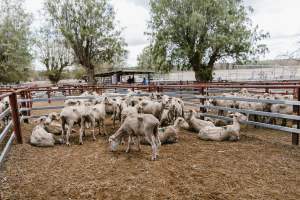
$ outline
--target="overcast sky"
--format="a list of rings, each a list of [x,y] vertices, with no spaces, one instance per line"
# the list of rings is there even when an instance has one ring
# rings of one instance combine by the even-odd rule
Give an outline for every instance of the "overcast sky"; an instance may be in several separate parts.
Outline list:
[[[300,0],[244,0],[246,5],[252,6],[254,8],[254,12],[251,16],[254,25],[258,25],[260,29],[270,33],[271,37],[263,42],[268,45],[270,51],[264,59],[272,59],[288,52],[292,52],[300,47],[300,35],[300,10],[299,12],[300,4]],[[121,26],[125,28],[123,35],[128,45],[129,56],[127,62],[129,66],[135,66],[137,62],[136,60],[137,56],[142,50],[149,43],[144,33],[147,29],[147,22],[149,19],[149,13],[148,0],[111,0],[116,12],[116,17]],[[42,8],[43,0],[26,0],[25,5],[28,10],[34,14],[34,23],[37,27],[38,25],[39,18],[38,11]],[[40,68],[40,66],[35,66],[36,68]]]

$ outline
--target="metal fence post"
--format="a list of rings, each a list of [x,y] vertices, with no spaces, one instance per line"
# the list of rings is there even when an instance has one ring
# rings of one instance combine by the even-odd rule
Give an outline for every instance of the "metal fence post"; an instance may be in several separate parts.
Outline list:
[[[25,92],[21,92],[20,95],[21,95],[21,99],[24,100],[26,99],[27,101],[27,94]],[[21,104],[21,108],[27,109],[27,102],[22,102]],[[24,116],[28,116],[28,111],[26,110],[27,111],[23,111],[22,114]],[[28,123],[28,119],[24,119],[24,122],[27,123]]]
[[[17,99],[17,95],[14,91],[9,97],[10,107],[11,107],[12,121],[13,119],[14,132],[16,136],[17,140],[18,143],[21,144],[23,143],[22,138],[21,127],[20,123],[18,107]]]
[[[295,133],[292,133],[292,144],[295,145],[299,145],[299,134]],[[298,93],[297,97],[298,99],[296,100],[300,101],[300,88],[297,88],[297,95]],[[297,106],[297,114],[299,117],[300,113],[300,106]],[[297,121],[297,128],[300,129],[300,121]]]

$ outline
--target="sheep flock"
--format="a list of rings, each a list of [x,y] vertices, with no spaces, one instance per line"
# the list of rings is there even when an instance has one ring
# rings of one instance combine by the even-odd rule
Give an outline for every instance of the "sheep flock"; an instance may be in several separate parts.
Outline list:
[[[275,119],[263,117],[257,120],[257,116],[247,115],[240,113],[225,112],[219,111],[217,115],[231,117],[233,122],[222,121],[209,118],[200,119],[196,111],[185,105],[182,99],[158,93],[147,93],[140,91],[129,91],[125,96],[117,93],[104,93],[100,95],[95,92],[84,92],[80,97],[87,97],[87,99],[69,99],[64,102],[64,107],[60,113],[51,113],[47,116],[41,117],[35,121],[36,125],[32,131],[30,142],[33,146],[48,147],[60,144],[70,145],[70,134],[79,134],[79,144],[83,144],[88,129],[94,140],[96,140],[96,134],[109,136],[108,143],[111,151],[116,151],[119,144],[127,145],[126,152],[129,153],[132,145],[136,145],[139,151],[142,145],[151,145],[152,153],[151,160],[155,160],[158,158],[161,145],[179,142],[179,134],[181,129],[189,130],[198,134],[199,139],[207,141],[240,141],[240,136],[241,122],[254,118],[255,121],[261,121],[265,123],[276,123]],[[289,105],[249,102],[229,100],[219,100],[207,99],[203,105],[210,105],[249,110],[279,113],[284,114],[293,114],[293,107]],[[239,97],[260,99],[289,100],[293,100],[293,96],[289,95],[277,95],[265,94],[259,95],[250,93],[245,89],[235,93],[225,93],[221,96],[228,97]],[[108,133],[105,122],[106,119],[111,119],[116,130],[114,133]],[[74,129],[77,124],[81,128],[78,132]],[[286,125],[286,121],[282,120],[282,125]]]

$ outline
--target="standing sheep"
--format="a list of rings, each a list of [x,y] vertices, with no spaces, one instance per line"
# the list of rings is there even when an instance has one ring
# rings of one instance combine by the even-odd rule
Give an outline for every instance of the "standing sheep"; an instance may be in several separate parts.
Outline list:
[[[150,114],[140,114],[136,115],[131,115],[126,118],[124,122],[121,126],[116,132],[116,133],[109,137],[109,141],[110,145],[112,151],[115,151],[117,147],[120,143],[123,137],[128,137],[128,146],[126,152],[130,152],[131,141],[132,137],[136,137],[137,139],[138,148],[140,151],[140,138],[143,137],[151,144],[152,150],[152,160],[156,160],[158,155],[158,150],[161,144],[158,135],[158,127],[160,123],[159,122],[157,118]]]

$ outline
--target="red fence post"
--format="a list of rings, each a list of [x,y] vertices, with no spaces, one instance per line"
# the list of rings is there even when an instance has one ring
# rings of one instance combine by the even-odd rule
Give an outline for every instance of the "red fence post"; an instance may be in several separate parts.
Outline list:
[[[202,86],[200,91],[202,96],[206,95],[205,94],[204,87],[203,88]],[[200,101],[202,105],[204,105],[205,99],[202,99],[201,97]],[[204,108],[200,108],[200,112],[205,113],[205,109]],[[201,116],[200,119],[203,120],[204,120],[204,116]]]
[[[295,145],[299,145],[299,134],[295,133],[292,133],[292,144]],[[300,88],[297,88],[298,97],[297,97],[298,99],[296,100],[300,101],[300,94],[299,96],[300,92]],[[299,117],[300,113],[300,106],[297,106],[297,114]],[[300,121],[297,121],[297,129],[300,129]]]
[[[47,92],[48,98],[48,102],[50,105],[51,102],[51,98],[50,100],[51,96],[51,91],[49,90]]]
[[[13,122],[14,132],[16,136],[17,140],[18,143],[21,144],[23,143],[22,138],[21,128],[19,116],[19,113],[17,99],[17,95],[14,91],[9,97],[9,99],[11,110],[12,118]]]

